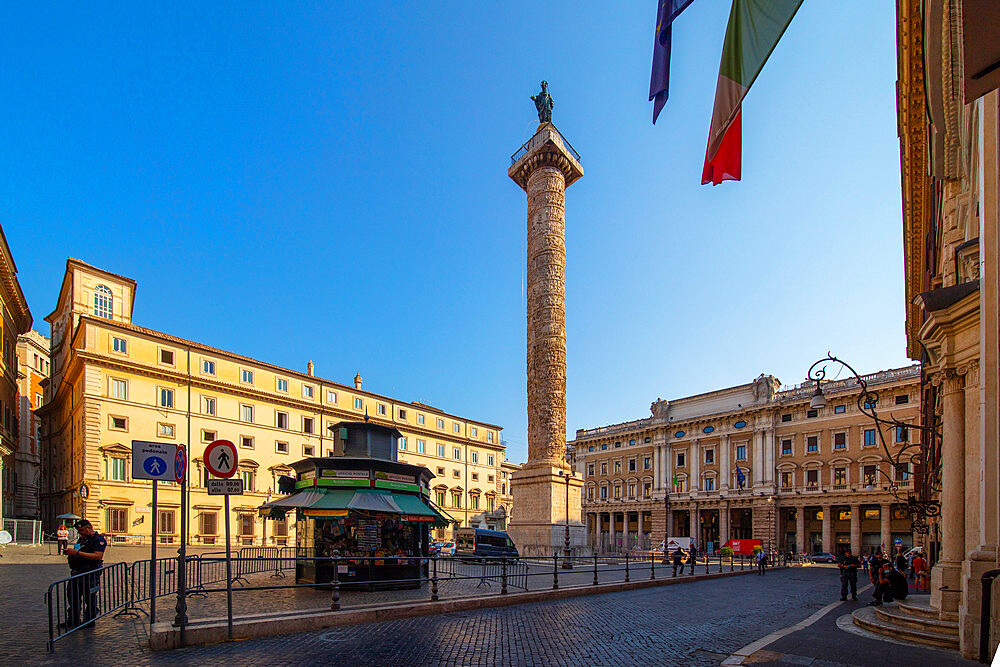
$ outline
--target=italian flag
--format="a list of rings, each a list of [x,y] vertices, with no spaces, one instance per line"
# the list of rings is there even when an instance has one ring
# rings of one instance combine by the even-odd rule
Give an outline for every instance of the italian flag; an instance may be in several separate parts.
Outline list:
[[[708,144],[703,172],[702,184],[718,185],[725,180],[741,180],[741,103],[801,4],[803,0],[733,0],[724,42]]]

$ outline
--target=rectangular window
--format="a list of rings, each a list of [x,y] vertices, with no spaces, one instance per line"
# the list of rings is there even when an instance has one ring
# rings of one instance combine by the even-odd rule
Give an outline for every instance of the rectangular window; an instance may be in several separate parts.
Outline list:
[[[470,455],[471,463],[478,463],[478,452],[474,451],[472,451]]]
[[[288,413],[284,412],[276,411],[276,428],[287,429],[288,427]]]
[[[643,471],[647,471],[651,469],[651,458],[647,457],[646,456],[643,460]]]
[[[302,396],[305,398],[310,399],[314,398],[314,387],[310,385],[302,385]]]
[[[634,459],[629,459],[628,464],[628,468],[629,472],[635,472],[636,470],[636,460]]]
[[[877,481],[877,469],[876,465],[865,465],[863,468],[863,475],[865,484],[870,486],[874,486]]]
[[[160,388],[159,391],[159,406],[166,408],[173,408],[174,402],[174,391],[170,389]]]
[[[217,513],[212,511],[204,511],[200,513],[199,522],[199,526],[200,534],[205,535],[213,536],[217,534]]]
[[[834,449],[842,450],[847,448],[847,434],[844,432],[834,433]]]
[[[635,483],[629,483],[627,489],[628,487],[628,498],[630,499],[634,499],[635,497],[635,493],[636,487]]]
[[[864,446],[876,446],[876,433],[875,429],[865,429],[864,434]]]
[[[487,457],[487,465],[491,467],[495,466],[494,465],[494,456],[490,453]]]
[[[705,464],[714,464],[714,449],[706,449],[705,452]]]
[[[310,417],[302,417],[302,431],[305,433],[310,434],[314,433],[314,419]]]
[[[437,449],[436,447],[437,455],[438,457],[442,457],[442,459],[445,455],[445,448],[443,444],[437,444]]]
[[[492,431],[488,431],[487,434],[487,439],[490,443],[494,442],[494,435]]]
[[[174,533],[174,510],[159,510],[158,532],[162,534],[169,535]]]
[[[736,461],[745,461],[747,454],[747,449],[746,445],[736,445]]]
[[[417,416],[417,423],[421,425],[425,424],[425,416],[422,414],[418,413]]]
[[[787,413],[782,415],[781,420],[783,422],[791,422],[792,420],[792,415],[791,413]]]
[[[240,440],[240,444],[242,448],[250,449],[254,449],[254,438],[250,436],[241,436]]]
[[[705,477],[705,491],[711,491],[715,490],[715,477]]]
[[[619,475],[622,471],[622,463],[619,459],[618,461],[614,461],[614,473]]]
[[[127,385],[127,380],[111,378],[111,396],[116,399],[127,400],[128,396]]]
[[[479,496],[473,495],[470,498],[470,509],[477,510],[479,509]]]
[[[493,512],[494,510],[494,498],[492,497],[487,497],[487,511],[489,512]],[[592,493],[592,488],[591,491]]]
[[[807,452],[819,452],[819,440],[818,436],[807,436]]]
[[[116,430],[127,430],[127,419],[124,417],[111,415],[109,425],[110,428]]]
[[[910,466],[909,462],[903,462],[896,466],[893,467],[895,479],[897,481],[905,481],[909,480],[910,476],[909,467]]]
[[[818,413],[818,409],[811,409],[807,411],[807,418],[813,418],[817,417]]]
[[[676,467],[682,468],[686,466],[686,455],[683,451],[676,454],[677,460]]]
[[[174,436],[175,428],[173,424],[159,423],[158,426],[158,432],[159,436],[173,438]]]
[[[332,390],[327,390],[327,402],[331,404],[337,404],[337,393]]]
[[[443,419],[438,418],[436,421],[436,425],[438,429],[442,429],[443,430],[445,425]]]
[[[453,423],[453,432],[457,434],[461,432],[461,428],[460,424],[457,423]]]
[[[872,508],[870,509],[865,509],[863,517],[864,520],[880,520],[880,508]]]
[[[834,408],[834,413],[837,414],[842,414],[846,412],[846,405],[840,404],[842,405],[836,405]]]
[[[357,410],[362,410],[363,408],[363,400],[359,397],[355,397],[353,403],[354,409]]]
[[[127,524],[127,510],[124,508],[109,508],[106,510],[107,526],[107,531],[111,533],[124,533],[128,531]]]
[[[210,415],[216,415],[216,398],[212,397],[202,396],[202,410],[203,414]]]
[[[405,437],[401,437],[398,441],[398,449],[401,451],[406,451],[407,449],[407,438]]]
[[[127,343],[126,339],[117,337],[112,337],[112,347],[113,351],[119,353],[123,354],[127,354]]]
[[[846,485],[846,468],[841,467],[834,469],[834,478],[833,483],[836,485]]]
[[[789,471],[784,471],[780,473],[780,484],[782,489],[788,489],[792,487],[792,473]]]
[[[815,469],[810,469],[806,471],[806,486],[814,488],[818,486],[819,470]]]
[[[600,495],[601,499],[606,500],[608,497],[608,487],[606,486],[602,486],[600,491]]]
[[[462,504],[462,496],[461,492],[452,492],[452,506],[455,508],[461,508]]]
[[[471,437],[473,438],[477,438],[478,436],[478,431],[476,427],[471,427],[470,432],[471,430]]]
[[[417,452],[421,454],[424,454],[426,450],[426,441],[417,439]]]
[[[896,443],[903,443],[908,441],[908,428],[903,426],[897,426],[895,430],[895,439]]]
[[[909,396],[905,394],[895,396],[895,405],[901,405],[908,404],[909,400]]]
[[[288,442],[284,442],[276,441],[275,448],[277,453],[287,454],[289,450]]]
[[[461,474],[459,470],[455,469],[453,469],[453,478],[455,478],[457,479],[461,477]]]
[[[255,516],[253,513],[243,512],[238,515],[237,527],[238,535],[243,536],[252,537],[255,533]]]
[[[202,433],[202,442],[208,443],[213,442],[216,438],[217,432],[213,430],[202,430],[201,435]]]
[[[608,467],[607,462],[601,462],[601,475],[607,475],[608,473]]]
[[[159,357],[160,359],[160,363],[167,365],[174,365],[174,352],[170,350],[161,349]]]
[[[241,380],[243,383],[252,384],[254,383],[254,374],[252,370],[246,369],[241,369]]]
[[[241,421],[248,423],[253,423],[254,409],[252,405],[241,404],[240,408]]]
[[[398,411],[399,419],[402,420],[406,420],[407,418],[407,411],[404,409],[399,409]]]
[[[254,492],[254,474],[252,470],[242,470],[241,475],[243,482],[245,492]]]
[[[284,392],[288,393],[288,379],[278,378],[276,380],[276,387],[277,391]]]
[[[303,445],[302,448],[303,456],[310,457],[314,456],[314,447],[309,445]]]
[[[435,491],[435,504],[439,506],[443,507],[445,503],[445,491]]]
[[[202,359],[202,370],[203,374],[216,375],[216,362],[208,359]]]
[[[386,405],[381,403],[377,403],[376,407],[376,411],[378,415],[386,416],[387,412],[387,408]]]
[[[126,482],[126,459],[124,458],[114,457],[110,459],[110,479],[113,481],[117,481]]]
[[[587,473],[588,477],[593,477],[595,472],[595,467],[593,463],[591,463],[587,465]]]
[[[453,448],[453,459],[456,460],[461,460],[461,449],[459,448]]]

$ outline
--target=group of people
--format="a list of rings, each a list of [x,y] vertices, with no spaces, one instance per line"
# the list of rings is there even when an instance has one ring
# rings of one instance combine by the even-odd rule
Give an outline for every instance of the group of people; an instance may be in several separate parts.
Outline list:
[[[919,590],[927,590],[928,564],[918,550],[910,562],[899,549],[895,558],[890,559],[887,553],[877,550],[866,554],[860,559],[847,548],[838,560],[841,582],[841,600],[846,601],[849,590],[853,600],[857,600],[857,589],[858,569],[863,569],[869,576],[873,589],[873,599],[871,606],[880,606],[885,603],[905,599],[910,591],[906,575],[908,569],[915,582],[915,587]]]
[[[694,573],[694,569],[698,556],[698,550],[696,546],[692,545],[690,550],[686,552],[678,546],[671,554],[673,569],[673,577],[678,576],[678,570],[682,576],[686,565],[690,565],[692,576]],[[756,550],[752,556],[752,563],[757,569],[759,575],[764,575],[769,562],[770,556],[762,550]]]

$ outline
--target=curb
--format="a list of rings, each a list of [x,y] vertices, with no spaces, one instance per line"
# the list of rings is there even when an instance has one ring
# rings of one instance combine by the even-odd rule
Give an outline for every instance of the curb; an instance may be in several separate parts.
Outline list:
[[[233,619],[234,640],[249,639],[380,621],[395,620],[428,615],[510,606],[536,602],[629,591],[655,587],[752,574],[757,572],[753,569],[696,575],[683,578],[668,577],[659,579],[589,585],[479,597],[385,605],[335,611],[320,609],[237,617]],[[223,617],[201,619],[190,623],[185,628],[185,645],[199,645],[220,643],[227,640],[227,619]],[[151,649],[157,651],[180,648],[179,630],[169,622],[158,622],[151,627],[149,640]],[[777,566],[771,570],[788,569],[789,566]]]

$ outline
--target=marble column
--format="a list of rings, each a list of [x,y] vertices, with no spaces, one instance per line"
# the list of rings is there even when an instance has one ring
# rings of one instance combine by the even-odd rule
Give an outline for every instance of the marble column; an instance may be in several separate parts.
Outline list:
[[[673,482],[673,472],[674,458],[672,450],[669,443],[661,447],[663,465],[661,469],[663,470],[663,478],[661,484],[661,488],[667,493],[674,491]]]
[[[965,428],[965,411],[964,378],[953,371],[946,371],[934,378],[941,388],[942,400],[942,443],[941,533],[941,560],[932,568],[931,605],[940,610],[942,619],[957,619],[961,595],[961,569],[964,558],[965,536],[965,455],[964,450]]]
[[[858,555],[860,552],[862,539],[861,532],[861,506],[853,503],[850,507],[851,516],[850,521],[850,546],[853,554]]]
[[[891,505],[887,503],[880,504],[880,525],[881,541],[887,554],[891,557],[895,557],[895,551],[891,536]]]
[[[752,447],[753,473],[753,485],[756,487],[762,485],[764,479],[763,474],[765,465],[764,448],[764,441],[765,435],[764,430],[754,432],[751,443]]]
[[[728,501],[724,501],[720,504],[719,513],[720,543],[720,547],[725,545],[730,538],[729,536],[730,530],[730,510]]]
[[[805,507],[798,507],[796,510],[796,547],[797,553],[801,555],[806,553],[807,549],[807,541],[805,518]]]
[[[689,492],[696,492],[701,489],[700,474],[701,454],[701,450],[697,439],[692,439],[689,451],[689,467],[690,471],[689,488]]]
[[[617,544],[616,531],[615,512],[611,511],[613,512],[609,512],[609,544],[611,549],[614,549]]]
[[[690,512],[690,528],[689,533],[692,540],[699,548],[704,548],[700,543],[700,508],[696,503],[694,507]]]
[[[720,450],[720,472],[721,480],[720,489],[723,491],[729,491],[731,477],[730,473],[731,465],[731,457],[730,434],[724,434],[721,440]]]
[[[832,527],[833,529],[832,515],[832,508],[829,504],[822,506],[823,519],[822,520],[822,550],[831,554],[833,550]]]
[[[762,471],[762,476],[766,485],[773,487],[775,483],[775,476],[776,436],[774,427],[770,427],[764,430],[764,468]]]

